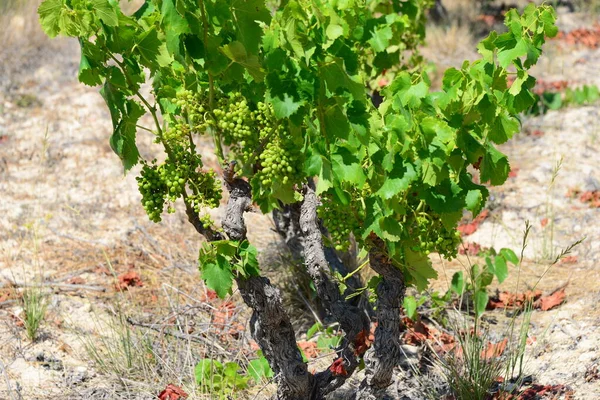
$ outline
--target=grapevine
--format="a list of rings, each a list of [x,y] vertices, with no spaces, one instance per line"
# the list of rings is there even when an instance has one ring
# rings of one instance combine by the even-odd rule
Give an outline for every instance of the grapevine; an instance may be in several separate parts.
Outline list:
[[[80,82],[100,87],[114,126],[109,143],[122,162],[125,172],[142,163],[138,184],[143,206],[151,222],[159,222],[165,209],[171,214],[182,202],[188,219],[209,242],[198,257],[203,281],[221,297],[233,292],[235,281],[246,304],[253,309],[253,335],[268,357],[278,385],[277,399],[322,398],[342,385],[366,356],[366,377],[357,392],[357,398],[379,398],[398,362],[399,311],[407,284],[422,292],[437,275],[428,256],[434,251],[447,258],[455,258],[460,236],[455,229],[465,210],[476,216],[486,205],[489,189],[481,182],[501,186],[510,172],[509,159],[497,148],[520,130],[518,115],[534,104],[532,68],[540,58],[546,37],[557,35],[553,8],[529,4],[520,16],[514,9],[505,14],[506,33],[493,32],[478,45],[479,59],[445,71],[440,91],[434,92],[418,51],[425,35],[425,17],[432,0],[350,1],[295,0],[266,3],[262,0],[146,0],[138,12],[125,16],[116,0],[44,0],[38,10],[43,29],[49,36],[65,35],[77,37],[81,46]],[[345,335],[336,367],[311,375],[297,348],[291,323],[274,286],[260,275],[256,248],[248,244],[243,213],[254,208],[252,202],[265,213],[284,206],[300,208],[297,236],[302,237],[305,263],[320,298]],[[338,260],[327,257],[321,227],[325,226],[335,249],[346,250],[353,239],[377,276],[368,290],[378,298],[375,317],[379,319],[374,352],[356,351],[357,339],[370,330],[368,317],[346,302],[329,268]],[[208,163],[195,146],[203,134],[211,138],[229,196],[220,228],[204,209],[219,207],[223,193],[219,173],[204,166]],[[159,162],[143,160],[136,144],[139,126],[144,134],[152,133]],[[382,103],[373,104],[369,87],[384,74],[392,81],[379,94]],[[389,344],[389,351],[378,351],[378,340]],[[466,167],[477,164],[479,180]],[[152,118],[153,127],[144,127],[146,113]],[[150,96],[141,86],[151,83]]]

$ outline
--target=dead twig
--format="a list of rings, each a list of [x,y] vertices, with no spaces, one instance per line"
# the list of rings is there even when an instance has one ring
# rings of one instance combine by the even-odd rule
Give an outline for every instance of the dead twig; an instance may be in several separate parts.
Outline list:
[[[0,288],[7,286],[11,286],[15,288],[34,287],[40,286],[54,288],[66,291],[87,290],[93,291],[106,292],[106,288],[102,286],[90,285],[86,285],[70,284],[58,282],[43,282],[38,284],[36,283],[30,283],[14,281],[9,280],[8,284],[6,283],[0,283]]]
[[[126,321],[131,325],[153,330],[160,333],[182,340],[190,341],[207,345],[213,350],[216,350],[220,355],[225,356],[231,355],[223,347],[216,343],[202,336],[186,334],[176,331],[173,332],[165,330],[164,327],[158,326],[154,324],[148,324],[135,321],[131,318],[127,316]]]

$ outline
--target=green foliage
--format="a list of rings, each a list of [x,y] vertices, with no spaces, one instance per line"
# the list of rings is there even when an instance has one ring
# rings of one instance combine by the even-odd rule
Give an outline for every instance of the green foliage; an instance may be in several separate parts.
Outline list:
[[[472,294],[473,302],[473,309],[478,316],[484,313],[487,306],[489,298],[487,289],[495,277],[500,285],[509,275],[508,265],[512,264],[516,266],[519,265],[519,259],[513,251],[504,247],[496,254],[491,254],[485,257],[485,266],[481,267],[474,263],[470,268],[469,275],[469,279],[465,282],[464,272],[459,271],[454,274],[451,281],[451,285],[446,297],[450,299],[452,293],[461,296],[466,293]]]
[[[48,304],[48,299],[41,286],[32,286],[32,287],[25,289],[22,294],[21,301],[24,315],[23,322],[26,330],[27,336],[31,341],[35,341],[41,324],[45,318]]]
[[[257,249],[246,241],[240,243],[228,240],[223,240],[204,243],[200,251],[199,259],[199,263],[201,274],[208,287],[216,292],[220,298],[224,298],[228,294],[230,294],[233,282],[234,276],[246,277],[259,275],[259,267],[257,259]]]
[[[203,359],[199,361],[195,368],[195,377],[201,391],[213,395],[219,395],[220,398],[230,398],[229,394],[242,390],[247,389],[251,380],[256,384],[263,382],[263,380],[272,378],[274,374],[262,352],[260,350],[256,359],[249,361],[245,372],[237,362],[230,362],[222,363],[216,360],[210,359]]]
[[[248,373],[257,384],[262,382],[263,380],[273,378],[274,374],[267,360],[263,355],[262,351],[258,351],[258,358],[250,361],[247,368]]]
[[[567,88],[564,93],[551,91],[545,92],[539,95],[535,94],[535,103],[525,112],[530,115],[539,115],[544,114],[549,110],[556,110],[573,105],[581,106],[594,103],[600,99],[600,89],[594,85],[584,85],[582,88]]]
[[[514,9],[506,14],[507,33],[492,32],[478,47],[482,59],[445,71],[441,92],[431,92],[429,80],[416,50],[424,37],[425,10],[431,0],[389,1],[352,1],[292,0],[279,2],[270,13],[262,0],[147,0],[134,15],[124,15],[114,0],[45,0],[38,10],[42,26],[49,36],[64,35],[79,37],[82,51],[79,79],[87,85],[98,85],[111,113],[114,131],[110,143],[127,171],[141,160],[135,142],[142,115],[150,114],[155,126],[150,130],[166,154],[166,161],[159,165],[144,161],[140,183],[144,205],[151,219],[158,222],[167,202],[171,212],[176,199],[183,198],[188,215],[218,205],[222,191],[212,172],[206,172],[193,140],[201,134],[212,137],[219,162],[236,161],[236,173],[251,182],[253,199],[265,213],[284,203],[301,201],[301,186],[312,178],[323,201],[322,218],[340,213],[325,222],[335,246],[344,249],[353,235],[360,247],[369,251],[375,236],[385,241],[388,258],[404,272],[407,282],[422,291],[436,275],[427,257],[431,251],[452,259],[458,240],[455,227],[465,209],[477,215],[489,197],[487,187],[475,183],[467,165],[479,165],[481,181],[500,186],[507,178],[510,168],[507,157],[496,148],[520,130],[517,115],[536,102],[531,90],[536,82],[528,70],[538,61],[545,38],[556,34],[554,9],[530,4],[520,16]],[[199,262],[204,281],[222,297],[229,292],[234,278],[258,274],[255,251],[234,242],[218,242],[202,249]],[[393,82],[382,92],[383,102],[378,108],[373,107],[367,85],[389,69],[395,70]],[[140,94],[141,83],[152,82],[152,99]],[[516,80],[508,90],[507,75],[516,73]],[[202,220],[208,228],[213,223],[204,215]]]
[[[235,362],[228,362],[224,364],[216,360],[208,359],[201,359],[195,368],[195,373],[196,381],[202,392],[214,394],[220,394],[220,398],[227,398],[225,393],[231,393],[237,390],[247,389],[250,378],[240,372],[241,368],[239,364]]]

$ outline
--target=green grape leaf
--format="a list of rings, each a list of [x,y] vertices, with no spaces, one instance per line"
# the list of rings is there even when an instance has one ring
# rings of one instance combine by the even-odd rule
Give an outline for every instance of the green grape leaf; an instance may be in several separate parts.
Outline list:
[[[339,104],[332,99],[333,104],[328,106],[323,116],[325,130],[324,134],[333,141],[335,138],[348,139],[351,128],[347,118]]]
[[[465,285],[464,275],[462,271],[459,271],[454,273],[452,277],[450,289],[455,293],[459,295],[461,295],[464,293]]]
[[[491,127],[488,137],[490,140],[497,144],[502,144],[509,140],[515,133],[519,132],[520,128],[520,124],[518,120],[514,117],[508,114],[509,113],[505,111],[498,115]]]
[[[519,263],[519,259],[513,250],[506,248],[502,248],[499,253],[499,255],[503,257],[505,260],[510,262],[514,264],[514,265],[518,265]]]
[[[383,239],[392,242],[397,242],[401,240],[404,231],[400,223],[393,217],[384,217],[379,220],[379,230],[375,233]]]
[[[163,0],[161,10],[162,18],[162,22],[166,38],[166,46],[170,54],[180,56],[180,38],[182,35],[190,32],[190,28],[185,18],[180,15],[175,7],[174,0]]]
[[[270,98],[270,101],[273,106],[274,115],[278,118],[287,118],[295,114],[302,105],[302,101],[297,101],[287,93],[283,93],[283,99],[278,96],[274,96]]]
[[[481,177],[481,181],[484,182],[490,181],[491,185],[500,185],[504,183],[508,177],[510,170],[510,166],[507,157],[492,145],[488,144],[486,147],[486,153],[483,157],[480,168]]]
[[[509,33],[501,35],[496,39],[496,44],[499,50],[497,56],[499,63],[502,68],[507,68],[512,63],[519,58],[527,55],[529,49],[526,41],[520,38],[516,38]]]
[[[383,184],[376,193],[377,195],[386,200],[390,199],[395,196],[405,191],[409,188],[409,185],[417,179],[417,174],[415,168],[410,162],[402,160],[402,157],[397,156],[392,170],[386,178]]]
[[[89,86],[93,86],[100,85],[102,81],[100,73],[97,68],[94,68],[90,62],[90,61],[83,51],[81,53],[81,57],[78,76],[79,81]]]
[[[327,37],[332,41],[343,35],[344,32],[343,27],[337,24],[332,23],[327,26],[326,33]]]
[[[225,298],[230,292],[233,284],[233,277],[232,266],[224,256],[217,254],[215,257],[215,261],[211,262],[207,262],[201,265],[201,275],[208,288],[214,290],[221,299]]]
[[[108,26],[112,26],[113,27],[118,25],[118,18],[116,10],[111,5],[108,0],[90,0],[94,10],[102,22]]]
[[[371,46],[375,52],[382,52],[386,50],[393,36],[393,32],[390,26],[385,26],[379,29],[375,29],[372,33],[372,37],[368,41]]]
[[[139,52],[141,59],[141,63],[150,68],[155,68],[158,63],[158,57],[160,53],[160,48],[162,43],[158,36],[156,29],[152,28],[140,34],[136,39],[136,47]]]
[[[135,101],[125,99],[115,86],[107,80],[100,92],[108,106],[113,124],[113,133],[110,139],[110,145],[113,150],[119,157],[122,160],[125,172],[132,168],[137,162],[139,158],[139,152],[136,145],[136,140],[137,122],[145,113],[144,108]]]
[[[333,187],[334,183],[333,182],[333,173],[330,161],[325,159],[322,159],[321,169],[318,178],[316,189],[316,194],[318,195],[324,192]]]
[[[236,38],[242,43],[249,54],[258,54],[258,49],[261,42],[263,30],[258,22],[261,22],[267,25],[270,23],[271,15],[269,11],[265,6],[264,0],[231,0],[231,7],[237,28]]]
[[[202,359],[195,365],[194,375],[197,383],[200,385],[209,387],[212,386],[214,377],[218,375],[222,374],[223,366],[219,361],[210,359]]]
[[[360,159],[354,154],[347,149],[339,146],[331,156],[332,169],[335,176],[340,182],[348,182],[357,185],[358,187],[362,187],[366,181],[366,177],[362,168]]]
[[[426,289],[429,285],[429,279],[434,279],[438,277],[437,272],[433,268],[427,255],[415,252],[406,247],[404,249],[405,255],[406,269],[410,277],[410,283],[414,285],[417,289],[420,292]]]
[[[257,256],[258,256],[258,250],[246,240],[241,243],[239,249],[239,265],[245,276],[259,276],[260,274],[259,264]]]
[[[347,91],[352,94],[355,100],[362,102],[366,102],[367,98],[366,94],[366,90],[363,84],[358,77],[354,78],[348,75],[343,66],[343,59],[337,58],[327,63],[320,67],[320,72],[327,85],[328,90],[334,93],[339,89]]]
[[[262,81],[265,75],[262,69],[257,56],[253,55],[248,55],[244,46],[240,41],[234,41],[220,48],[224,55],[236,63],[237,63],[244,67],[256,81]]]
[[[63,0],[44,0],[40,5],[38,9],[38,13],[40,17],[40,21],[42,28],[46,34],[50,37],[55,37],[61,33],[60,24],[61,26],[61,18],[63,10]]]
[[[417,315],[416,312],[417,308],[417,304],[416,299],[412,296],[405,296],[403,302],[403,307],[405,315],[412,320],[416,320]]]
[[[475,292],[474,299],[475,310],[477,314],[478,315],[482,315],[484,312],[487,306],[489,299],[489,297],[486,290],[485,289],[481,289]]]

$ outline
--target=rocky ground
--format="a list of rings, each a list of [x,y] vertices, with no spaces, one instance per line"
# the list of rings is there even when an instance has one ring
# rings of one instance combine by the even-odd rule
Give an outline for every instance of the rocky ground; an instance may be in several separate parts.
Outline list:
[[[158,226],[148,221],[140,206],[135,179],[137,169],[124,176],[121,165],[107,143],[111,130],[110,115],[96,89],[77,83],[78,47],[75,41],[63,39],[48,41],[37,38],[35,43],[3,48],[0,58],[0,305],[0,399],[79,399],[156,398],[156,389],[190,376],[193,362],[185,357],[220,355],[241,361],[253,355],[252,343],[243,329],[248,315],[242,310],[225,314],[225,321],[217,321],[223,303],[211,303],[199,282],[195,262],[200,240],[181,214],[170,215]],[[566,195],[570,191],[600,191],[600,104],[553,111],[543,116],[524,118],[523,132],[503,148],[511,159],[514,175],[502,189],[493,191],[489,217],[465,241],[487,247],[521,249],[525,220],[533,225],[520,274],[513,270],[501,290],[522,290],[534,286],[546,292],[566,286],[566,303],[549,311],[532,313],[527,369],[542,384],[563,384],[574,390],[573,399],[600,399],[600,308],[600,267],[600,230],[597,225],[600,209]],[[123,377],[120,381],[93,361],[88,348],[104,344],[101,334],[117,335],[109,323],[122,304],[139,321],[152,321],[156,315],[202,333],[203,344],[191,344],[190,335],[176,351],[183,354],[167,361],[168,368],[179,365],[172,373],[123,374],[138,378],[135,384]],[[547,81],[567,80],[570,85],[600,84],[600,49],[554,41],[549,43],[536,76]],[[50,304],[37,341],[27,339],[22,325],[23,311],[19,298],[24,288],[42,281]],[[251,240],[272,259],[278,259],[277,239],[270,217],[254,213],[247,216]],[[451,263],[436,262],[441,277],[434,287],[446,289],[451,272],[480,259],[463,257]],[[559,21],[565,31],[593,23],[588,16],[563,12]],[[142,285],[122,292],[117,290],[127,272],[138,276]],[[151,158],[155,151],[149,135],[139,134],[141,155]],[[584,237],[566,262],[550,263],[565,247]],[[452,58],[435,51],[432,57],[442,65],[452,63]],[[211,166],[218,167],[207,143],[200,143]],[[265,398],[268,389],[257,389],[249,398]],[[308,321],[307,315],[294,315],[298,325]],[[151,329],[138,328],[139,335],[146,338]],[[501,319],[501,312],[490,312],[490,320]],[[473,53],[469,50],[461,54],[462,59]],[[240,303],[239,296],[233,296],[232,303]],[[164,346],[174,343],[162,337]],[[15,27],[25,26],[17,20]]]

